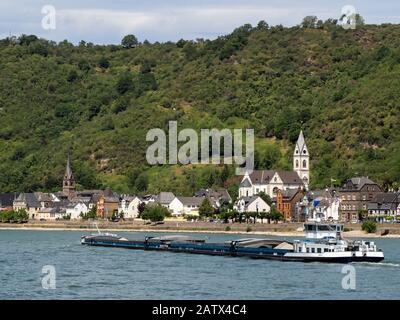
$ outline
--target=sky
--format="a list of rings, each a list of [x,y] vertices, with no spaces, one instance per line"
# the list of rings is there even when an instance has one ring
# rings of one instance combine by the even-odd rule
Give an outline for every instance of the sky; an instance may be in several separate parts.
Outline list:
[[[366,22],[371,24],[390,23],[400,23],[400,0],[394,0],[274,0],[106,0],[0,0],[0,38],[4,38],[10,35],[33,34],[50,40],[59,41],[66,39],[71,42],[77,43],[81,40],[98,44],[118,44],[125,34],[135,34],[140,41],[148,40],[152,42],[176,41],[180,39],[194,39],[201,38],[214,39],[219,36],[230,33],[237,27],[247,23],[255,25],[261,20],[265,20],[270,25],[281,24],[285,26],[291,26],[299,24],[306,15],[315,15],[324,20],[328,18],[340,18],[343,6],[351,5],[363,16]],[[43,28],[42,21],[46,14],[42,12],[43,7],[51,5],[55,10],[55,28]]]

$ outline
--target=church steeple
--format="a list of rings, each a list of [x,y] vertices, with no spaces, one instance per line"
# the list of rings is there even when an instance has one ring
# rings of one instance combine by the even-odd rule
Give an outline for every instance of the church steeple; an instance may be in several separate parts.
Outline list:
[[[293,158],[293,170],[297,172],[299,176],[303,181],[307,189],[309,184],[310,179],[309,172],[309,155],[304,136],[303,131],[301,130],[297,141],[295,146]]]
[[[71,168],[70,153],[68,153],[67,160],[66,169],[63,180],[63,194],[69,198],[70,199],[74,197],[75,195],[75,181],[73,173]]]

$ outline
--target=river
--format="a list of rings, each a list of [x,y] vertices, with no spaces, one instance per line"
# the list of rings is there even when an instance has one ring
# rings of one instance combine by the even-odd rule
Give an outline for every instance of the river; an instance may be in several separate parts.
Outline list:
[[[185,299],[400,299],[400,239],[373,239],[385,253],[385,260],[381,263],[360,263],[352,264],[355,272],[355,289],[342,289],[342,279],[347,275],[341,272],[344,265],[334,264],[287,262],[201,255],[181,254],[83,246],[80,242],[80,235],[89,234],[85,231],[44,231],[0,230],[0,299],[176,299],[180,300]],[[239,235],[213,234],[194,234],[197,237],[206,237],[211,241],[223,241],[244,237]],[[122,232],[118,234],[134,239],[144,239],[145,233],[140,232]],[[49,281],[49,271],[55,271],[54,282]]]

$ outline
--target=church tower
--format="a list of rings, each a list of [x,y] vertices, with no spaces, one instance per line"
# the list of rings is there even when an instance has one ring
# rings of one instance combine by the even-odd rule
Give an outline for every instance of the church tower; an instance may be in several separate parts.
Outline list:
[[[75,196],[75,180],[72,171],[70,161],[70,155],[68,152],[68,155],[66,169],[63,180],[63,194],[68,197],[69,200]]]
[[[306,188],[308,189],[309,184],[310,180],[309,171],[309,154],[308,149],[305,142],[304,136],[302,131],[301,131],[298,138],[295,148],[293,158],[293,170],[297,172],[299,176],[303,181]]]

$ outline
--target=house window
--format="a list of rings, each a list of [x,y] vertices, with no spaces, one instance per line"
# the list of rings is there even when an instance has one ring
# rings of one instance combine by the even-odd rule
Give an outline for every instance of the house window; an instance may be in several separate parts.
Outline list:
[[[303,160],[303,168],[306,168],[307,166],[307,161],[305,160]]]
[[[299,162],[300,161],[296,160],[296,168],[300,167],[299,166]]]
[[[352,195],[352,200],[355,201],[356,200],[356,196],[354,195]]]

